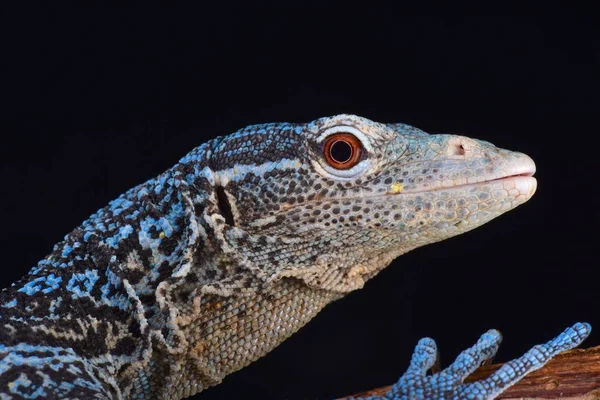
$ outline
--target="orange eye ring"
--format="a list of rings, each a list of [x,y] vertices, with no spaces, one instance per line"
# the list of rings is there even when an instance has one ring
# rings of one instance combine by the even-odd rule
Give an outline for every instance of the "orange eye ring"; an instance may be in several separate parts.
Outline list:
[[[363,147],[361,141],[353,135],[349,133],[335,133],[328,137],[325,142],[323,151],[325,160],[331,167],[341,170],[346,170],[351,168],[358,164],[361,158]]]

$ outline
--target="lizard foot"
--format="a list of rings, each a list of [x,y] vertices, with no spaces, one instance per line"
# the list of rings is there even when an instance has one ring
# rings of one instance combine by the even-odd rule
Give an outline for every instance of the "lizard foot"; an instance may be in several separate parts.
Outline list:
[[[429,338],[424,338],[419,341],[415,349],[407,371],[385,396],[371,396],[363,399],[368,400],[449,399],[490,400],[495,398],[509,387],[515,384],[527,374],[540,368],[556,355],[564,351],[578,346],[587,338],[591,330],[590,324],[584,323],[577,323],[546,343],[534,346],[522,356],[506,363],[499,369],[485,379],[470,383],[463,383],[465,379],[483,363],[491,359],[497,351],[502,339],[501,334],[495,330],[491,330],[482,335],[475,345],[461,353],[448,368],[438,373],[427,375],[428,371],[435,365],[438,353],[435,341]]]

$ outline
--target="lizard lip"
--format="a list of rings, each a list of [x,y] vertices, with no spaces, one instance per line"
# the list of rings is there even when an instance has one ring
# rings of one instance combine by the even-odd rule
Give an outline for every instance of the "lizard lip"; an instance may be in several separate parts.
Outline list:
[[[496,184],[501,183],[508,186],[514,186],[518,188],[521,193],[527,193],[530,197],[534,193],[537,186],[537,181],[533,176],[537,170],[534,162],[531,158],[524,154],[520,154],[520,159],[501,173],[492,175],[441,181],[436,182],[431,187],[412,188],[408,188],[400,193],[402,194],[430,192],[445,190],[463,189],[467,187],[478,186],[488,184]]]
[[[491,179],[484,179],[481,183],[487,183],[511,181],[527,183],[530,185],[535,185],[537,181],[533,176],[536,171],[536,167],[534,161],[528,156],[524,154],[520,154],[521,156],[520,160],[509,168],[503,176],[495,177]]]
[[[505,177],[496,179],[488,181],[482,183],[489,183],[493,184],[497,182],[502,184],[503,187],[508,190],[516,190],[527,199],[531,198],[537,189],[537,179],[533,177],[533,172],[523,173],[514,175],[510,175]]]
[[[533,177],[534,173],[535,172],[526,172],[522,173],[509,175],[502,177],[489,180],[486,180],[480,183],[491,182],[500,181],[509,179],[513,178],[524,177]]]
[[[537,180],[533,177],[533,173],[521,173],[519,174],[509,175],[491,179],[484,179],[476,182],[468,183],[463,183],[419,190],[413,191],[409,190],[402,193],[415,193],[434,192],[444,190],[448,190],[461,189],[488,184],[506,183],[511,182],[516,186],[520,188],[522,192],[526,192],[532,195],[537,186]]]

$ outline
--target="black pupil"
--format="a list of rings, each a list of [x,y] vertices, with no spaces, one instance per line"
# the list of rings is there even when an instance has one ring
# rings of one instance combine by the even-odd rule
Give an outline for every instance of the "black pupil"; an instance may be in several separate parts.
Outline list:
[[[343,163],[347,162],[351,159],[353,150],[351,145],[347,142],[342,140],[338,140],[331,145],[330,152],[332,159],[339,163]]]

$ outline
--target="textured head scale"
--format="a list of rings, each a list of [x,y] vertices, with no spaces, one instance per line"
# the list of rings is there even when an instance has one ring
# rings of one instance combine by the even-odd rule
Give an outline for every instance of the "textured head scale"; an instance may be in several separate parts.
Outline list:
[[[490,143],[454,135],[430,135],[405,124],[381,124],[354,115],[338,115],[303,124],[270,124],[247,127],[232,135],[216,140],[210,157],[210,165],[222,215],[227,215],[223,237],[244,256],[244,265],[263,281],[276,281],[284,277],[297,278],[314,287],[343,292],[358,288],[398,256],[412,249],[468,231],[527,201],[535,192],[534,162],[526,155],[497,148]],[[340,157],[356,156],[352,163],[341,168],[331,161],[332,138],[356,138],[359,148],[351,149],[347,143],[337,144]]]

